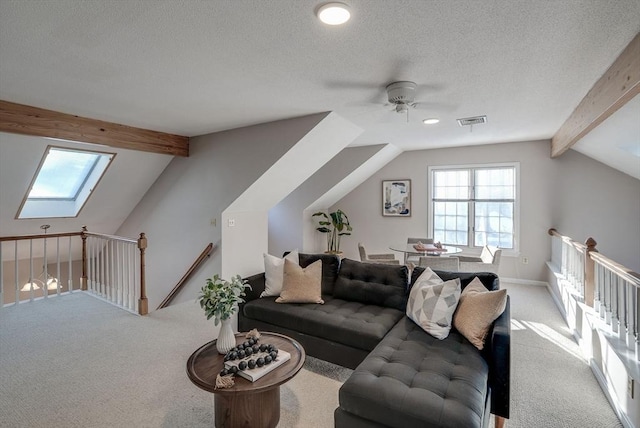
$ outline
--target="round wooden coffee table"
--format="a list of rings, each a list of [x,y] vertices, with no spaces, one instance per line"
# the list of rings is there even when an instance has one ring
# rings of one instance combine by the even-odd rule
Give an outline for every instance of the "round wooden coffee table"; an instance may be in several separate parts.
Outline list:
[[[195,351],[189,358],[187,362],[187,373],[190,380],[201,389],[214,393],[215,427],[275,427],[280,419],[280,385],[288,381],[298,373],[305,361],[306,354],[303,347],[296,341],[282,334],[261,332],[260,342],[273,345],[291,354],[291,359],[254,382],[249,381],[239,376],[234,376],[235,383],[234,387],[223,389],[215,389],[215,381],[224,364],[224,356],[217,352],[215,340],[204,345]],[[244,342],[246,333],[236,333],[236,344]]]

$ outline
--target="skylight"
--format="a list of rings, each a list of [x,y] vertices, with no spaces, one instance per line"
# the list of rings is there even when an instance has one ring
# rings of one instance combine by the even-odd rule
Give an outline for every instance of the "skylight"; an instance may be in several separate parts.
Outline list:
[[[22,205],[17,218],[22,219],[31,218],[75,217],[82,208],[113,158],[115,154],[76,150],[50,146],[49,145],[27,195]]]

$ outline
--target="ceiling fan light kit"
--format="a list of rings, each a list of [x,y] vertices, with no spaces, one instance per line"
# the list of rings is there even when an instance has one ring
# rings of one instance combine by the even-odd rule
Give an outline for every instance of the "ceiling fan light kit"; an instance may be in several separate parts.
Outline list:
[[[390,84],[386,87],[388,98],[389,103],[396,104],[396,105],[403,104],[409,104],[414,102],[415,98],[416,86],[417,86],[414,82],[406,81],[398,81]]]
[[[348,7],[346,4],[337,2],[331,2],[323,5],[318,8],[316,14],[320,20],[324,23],[328,25],[340,25],[346,23],[350,18],[350,12]]]

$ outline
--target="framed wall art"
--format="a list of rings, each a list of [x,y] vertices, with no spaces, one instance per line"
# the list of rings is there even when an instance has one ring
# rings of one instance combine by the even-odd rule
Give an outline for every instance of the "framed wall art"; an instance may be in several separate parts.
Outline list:
[[[401,179],[399,180],[382,180],[382,199],[383,203],[382,212],[382,216],[411,217],[411,179]]]

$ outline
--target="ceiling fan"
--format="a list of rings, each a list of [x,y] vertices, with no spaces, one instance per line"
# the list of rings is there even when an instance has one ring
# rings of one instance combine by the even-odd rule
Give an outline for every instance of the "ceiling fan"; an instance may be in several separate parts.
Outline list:
[[[409,81],[398,81],[390,83],[386,86],[386,90],[389,103],[384,105],[391,105],[396,113],[406,114],[407,122],[409,121],[409,110],[413,108],[417,109],[421,108],[421,103],[415,101],[415,96],[417,87],[416,83]]]

